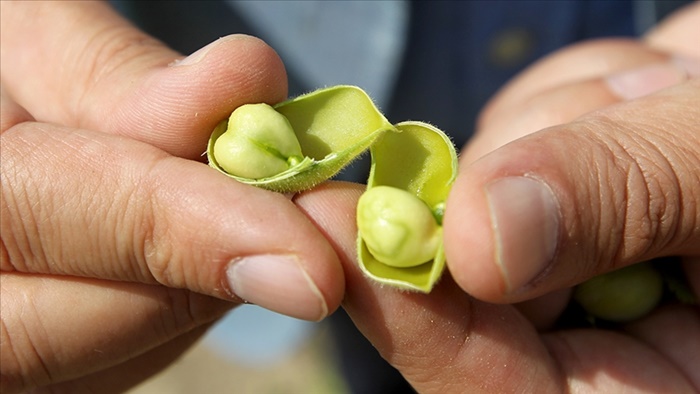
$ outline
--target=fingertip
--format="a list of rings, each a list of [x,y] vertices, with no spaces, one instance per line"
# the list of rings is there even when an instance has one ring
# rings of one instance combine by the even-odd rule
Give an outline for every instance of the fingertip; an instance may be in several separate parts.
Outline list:
[[[209,44],[183,59],[174,59],[171,55],[164,58],[160,65],[136,71],[130,75],[119,74],[128,81],[119,85],[129,87],[125,95],[118,94],[121,88],[112,90],[108,87],[101,89],[96,106],[103,107],[109,103],[109,111],[105,108],[91,112],[96,129],[104,129],[152,144],[177,156],[193,159],[199,158],[206,148],[206,143],[214,127],[241,104],[262,102],[274,104],[287,98],[287,78],[284,64],[275,51],[263,41],[251,36],[237,34],[223,37]]]
[[[447,263],[451,273],[462,289],[478,299],[491,302],[516,302],[528,297],[533,284],[547,271],[553,260],[560,240],[561,216],[558,197],[546,178],[552,175],[550,170],[543,169],[550,159],[546,153],[533,156],[533,148],[540,144],[538,136],[530,136],[527,142],[509,145],[495,151],[472,163],[462,163],[461,171],[448,198],[445,219],[445,244]]]
[[[484,181],[481,176],[462,163],[461,171],[454,184],[446,204],[446,212],[444,218],[444,240],[447,266],[456,283],[466,292],[477,298],[487,300],[498,299],[503,291],[504,284],[494,262],[495,254],[495,240],[493,234],[486,197],[482,186]]]
[[[244,90],[236,93],[242,96],[250,95],[251,100],[273,104],[286,98],[287,92],[287,79],[285,67],[281,59],[275,50],[260,38],[243,34],[232,34],[218,39],[191,54],[183,59],[173,61],[169,66],[177,70],[184,66],[200,66],[198,71],[195,67],[191,67],[192,71],[203,73],[204,69],[212,68],[230,74],[226,77],[239,81],[239,88]]]
[[[488,183],[485,187],[489,208],[490,219],[494,235],[495,260],[505,283],[505,293],[512,294],[519,292],[547,269],[553,259],[558,243],[560,221],[559,204],[552,190],[546,183],[534,176],[523,174],[496,179]]]
[[[249,102],[262,102],[273,104],[285,99],[287,95],[287,77],[284,65],[276,51],[263,40],[253,36],[241,34],[232,34],[218,39],[196,51],[183,59],[175,60],[168,65],[167,69],[183,77],[193,77],[199,82],[211,89],[209,93],[226,93],[230,96],[224,98],[239,102],[238,105]],[[231,91],[231,85],[236,85],[237,90]]]
[[[688,74],[693,71],[692,67],[698,67],[693,65],[691,60],[686,61],[681,58],[674,62],[662,63],[658,63],[616,73],[604,79],[607,87],[614,94],[622,99],[629,100],[642,97],[668,87],[673,86],[687,80]],[[686,69],[685,64],[688,65]]]
[[[327,317],[339,308],[345,294],[345,275],[343,266],[337,253],[333,248],[332,243],[321,230],[311,224],[310,226],[315,238],[311,239],[314,243],[309,242],[308,247],[303,250],[303,255],[297,261],[298,266],[309,290],[318,300],[318,312],[317,316],[300,317],[306,320],[319,321]]]
[[[307,272],[299,258],[288,255],[255,255],[236,259],[230,263],[226,269],[226,277],[229,289],[237,296],[247,301],[273,311],[304,320],[319,321],[328,316],[329,312],[329,306],[326,295],[322,293],[316,280]]]
[[[178,288],[185,285],[190,289],[221,298],[239,302],[243,300],[291,317],[312,321],[322,320],[339,306],[344,292],[344,276],[338,257],[324,235],[283,195],[235,182],[209,169],[202,170],[203,165],[197,164],[190,167],[198,167],[197,173],[171,173],[173,185],[180,178],[196,180],[184,185],[180,183],[175,195],[164,197],[174,204],[165,207],[172,222],[167,235],[175,245],[177,255],[164,264],[167,271],[160,275],[159,281]],[[179,217],[171,217],[173,211],[186,211]],[[191,201],[196,201],[196,209],[192,206]],[[190,244],[183,244],[182,240],[189,240]],[[160,182],[168,181],[161,175]]]

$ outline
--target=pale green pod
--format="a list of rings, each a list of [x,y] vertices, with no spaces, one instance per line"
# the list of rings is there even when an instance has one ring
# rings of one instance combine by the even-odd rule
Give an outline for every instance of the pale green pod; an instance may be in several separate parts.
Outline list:
[[[431,259],[425,263],[408,267],[384,264],[371,251],[360,233],[357,238],[358,258],[361,270],[369,277],[381,283],[404,289],[428,293],[438,281],[445,267],[445,260],[441,233],[442,219],[445,201],[457,174],[457,155],[453,144],[443,132],[433,126],[420,122],[404,122],[396,125],[397,132],[384,133],[370,148],[372,164],[367,186],[368,191],[381,186],[388,186],[405,191],[418,198],[428,209],[434,218],[440,237],[437,247]],[[410,215],[416,212],[406,212]]]
[[[357,210],[357,223],[359,233],[373,257],[380,262],[393,267],[414,267],[432,260],[435,256],[442,240],[442,231],[430,208],[421,200],[409,192],[400,189],[387,186],[376,186],[366,191],[358,201]]]
[[[222,135],[236,132],[234,124],[224,121],[216,127],[210,138],[207,153],[210,166],[241,182],[279,192],[297,192],[309,189],[333,176],[368,148],[381,134],[394,128],[379,111],[365,92],[358,87],[341,85],[315,91],[278,104],[273,107],[277,112],[285,117],[293,130],[300,147],[302,155],[301,159],[288,161],[289,167],[280,172],[262,177],[238,176],[230,173],[223,168],[220,163],[227,162],[227,158],[217,155],[216,142]],[[238,153],[236,148],[229,148],[229,152]],[[256,169],[247,173],[257,175]],[[249,149],[245,145],[242,149]]]
[[[634,320],[644,316],[656,307],[663,295],[664,289],[663,279],[660,273],[655,270],[651,263],[647,262],[633,265],[592,278],[576,287],[573,298],[593,317],[615,322],[625,322]]]

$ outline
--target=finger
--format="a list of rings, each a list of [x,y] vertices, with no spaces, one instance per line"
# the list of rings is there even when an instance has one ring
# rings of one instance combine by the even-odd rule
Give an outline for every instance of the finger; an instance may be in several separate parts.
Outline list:
[[[542,59],[510,81],[488,102],[479,117],[477,129],[488,128],[489,124],[502,118],[512,116],[516,109],[525,107],[539,108],[529,103],[532,98],[554,89],[588,80],[599,80],[612,74],[653,64],[667,62],[669,57],[668,53],[649,48],[635,40],[623,39],[603,39],[588,41],[570,46]],[[568,106],[577,106],[581,104],[567,100]]]
[[[3,273],[0,279],[2,314],[1,336],[2,340],[2,389],[17,392],[74,379],[128,362],[178,337],[215,320],[232,307],[231,303],[187,291],[132,283],[110,282],[72,277],[56,277],[9,273]]]
[[[74,393],[79,392],[97,392],[105,394],[112,393],[123,393],[152,377],[171,365],[199,339],[204,335],[210,326],[203,326],[186,333],[167,343],[114,367],[72,380],[50,385],[46,388],[52,392]]]
[[[274,51],[258,39],[239,35],[225,37],[196,52],[186,59],[127,23],[104,2],[2,2],[2,82],[12,96],[38,120],[119,134],[149,143],[178,156],[197,159],[205,149],[207,139],[215,125],[239,105],[250,102],[278,102],[286,97],[286,75],[281,61]]]
[[[362,190],[358,184],[330,183],[296,197],[296,203],[313,220],[334,246],[345,267],[346,277],[346,295],[343,305],[364,335],[370,340],[385,359],[400,371],[418,392],[471,392],[468,382],[478,382],[482,392],[505,392],[523,388],[519,380],[535,369],[544,373],[543,380],[531,379],[532,388],[546,393],[559,380],[551,363],[545,360],[546,352],[536,339],[535,333],[513,308],[496,306],[473,301],[448,279],[443,279],[430,295],[403,292],[376,284],[363,276],[356,264],[355,240],[356,230],[354,209]],[[493,330],[486,337],[478,333],[489,324]]]
[[[642,97],[665,88],[679,84],[687,80],[693,65],[674,61],[646,64],[634,69],[614,73],[606,77],[580,81],[548,90],[535,95],[520,103],[512,105],[506,113],[483,124],[483,128],[463,151],[461,160],[472,162],[492,151],[512,141],[545,128],[569,122],[592,111],[624,101]]]
[[[278,312],[309,320],[321,319],[338,306],[343,293],[343,272],[336,255],[321,234],[284,196],[241,184],[221,176],[203,164],[170,156],[152,146],[117,136],[33,123],[23,123],[2,134],[2,235],[4,256],[1,269],[24,272],[59,274],[148,283],[159,283],[231,300],[245,300]]]
[[[566,330],[544,335],[543,339],[551,355],[555,359],[562,374],[566,380],[566,392],[642,392],[659,393],[663,392],[684,393],[695,392],[693,385],[675,365],[655,350],[628,336],[613,331],[588,329],[590,330]]]
[[[700,48],[697,44],[697,37],[700,37],[700,3],[696,2],[691,2],[668,17],[659,25],[646,34],[644,38],[647,43],[652,46],[669,52],[681,54],[691,57],[700,58]]]
[[[699,80],[693,80],[661,92],[595,112],[574,122],[535,133],[504,146],[471,165],[462,163],[461,172],[448,199],[445,220],[445,246],[448,265],[457,282],[468,292],[486,300],[504,302],[520,301],[577,283],[612,269],[664,255],[692,255],[700,253],[700,234],[696,225],[700,220],[697,204],[700,194],[700,181],[696,170],[700,164],[700,144],[695,119],[700,115],[695,104],[700,97]]]
[[[342,259],[346,271],[347,291],[343,306],[349,313],[353,321],[387,361],[397,368],[419,393],[468,392],[472,393],[517,392],[574,392],[576,387],[594,387],[599,391],[616,392],[630,388],[647,389],[653,392],[689,392],[687,381],[674,370],[672,365],[639,343],[624,338],[617,344],[617,337],[592,330],[587,334],[577,331],[549,336],[544,344],[530,323],[512,307],[485,303],[470,298],[446,275],[429,295],[406,292],[379,285],[367,279],[355,264],[355,233],[354,208],[361,191],[359,187],[346,184],[327,184],[299,196],[296,201],[329,239]]]
[[[533,299],[525,301],[515,305],[518,311],[538,330],[547,330],[554,326],[568,305],[574,289],[568,288],[555,291]]]
[[[625,327],[625,331],[652,347],[675,365],[687,378],[693,385],[696,391],[700,389],[700,369],[696,367],[700,364],[700,312],[696,306],[669,305],[656,310],[650,315]]]
[[[647,46],[634,41],[605,40],[585,43],[558,52],[538,63],[508,84],[489,102],[481,116],[477,133],[462,152],[461,159],[472,162],[489,152],[516,139],[547,127],[569,122],[589,112],[626,100],[637,98],[680,83],[693,76],[700,76],[700,61],[680,57],[652,50]]]

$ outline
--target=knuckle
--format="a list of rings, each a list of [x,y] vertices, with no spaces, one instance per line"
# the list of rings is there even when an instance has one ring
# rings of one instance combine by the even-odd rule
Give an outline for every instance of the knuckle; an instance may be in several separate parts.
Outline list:
[[[147,193],[145,208],[142,213],[141,226],[144,232],[142,237],[142,241],[139,246],[140,251],[135,251],[135,253],[143,262],[142,266],[148,270],[148,274],[158,283],[168,286],[173,284],[176,280],[174,277],[175,266],[174,261],[176,257],[174,255],[172,238],[169,222],[165,216],[161,214],[160,202],[156,192],[150,189]]]
[[[132,234],[134,240],[129,240],[131,247],[131,264],[129,271],[135,275],[135,280],[150,283],[154,282],[163,283],[163,278],[167,271],[165,262],[169,261],[168,255],[164,256],[162,244],[168,244],[162,240],[166,237],[160,233],[158,226],[160,222],[155,216],[157,210],[154,206],[155,202],[153,196],[152,187],[148,180],[140,179],[127,191],[122,206],[123,211],[119,214],[131,219],[122,223],[123,227],[118,232],[124,234]],[[163,231],[167,235],[167,230]]]
[[[140,242],[136,244],[134,252],[141,268],[145,270],[144,275],[150,277],[157,283],[170,287],[183,288],[181,287],[191,288],[196,285],[191,282],[197,279],[195,272],[189,272],[195,269],[194,265],[187,265],[183,261],[187,252],[186,241],[180,237],[179,221],[173,221],[173,207],[171,203],[173,196],[169,195],[170,191],[170,185],[163,185],[159,179],[161,160],[156,160],[145,173],[147,174],[138,187],[141,201],[139,213],[133,215],[140,215],[139,232]]]
[[[23,125],[17,125],[17,133],[7,133],[2,135],[3,151],[1,162],[2,168],[1,179],[2,187],[0,191],[0,271],[28,271],[31,265],[39,266],[46,261],[42,243],[38,233],[40,225],[39,215],[35,210],[40,200],[47,204],[46,198],[36,186],[37,182],[32,181],[37,176],[29,173],[27,164],[22,162],[27,150],[35,147],[21,139]]]
[[[612,130],[620,130],[624,132],[601,138],[611,158],[608,173],[598,177],[601,206],[611,200],[613,211],[600,207],[600,214],[611,216],[599,218],[601,225],[599,232],[601,237],[609,236],[612,227],[614,237],[610,237],[614,264],[621,264],[653,258],[685,241],[691,235],[688,217],[692,219],[696,215],[688,215],[687,210],[692,207],[684,193],[691,191],[692,187],[687,187],[685,174],[692,174],[696,172],[688,169],[690,158],[682,156],[674,141],[654,133],[641,133],[639,128],[647,127],[639,124],[630,125],[614,122]],[[604,196],[610,189],[613,196]],[[694,165],[700,165],[696,160]],[[609,226],[611,220],[613,225]]]

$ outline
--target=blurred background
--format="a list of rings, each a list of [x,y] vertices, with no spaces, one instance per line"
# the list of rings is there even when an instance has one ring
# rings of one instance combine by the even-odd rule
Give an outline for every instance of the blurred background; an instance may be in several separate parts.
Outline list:
[[[209,332],[207,336],[167,370],[129,392],[134,394],[245,393],[273,394],[277,393],[342,394],[351,392],[338,369],[337,353],[328,323],[311,323],[285,317],[252,305],[243,305],[233,311]]]

